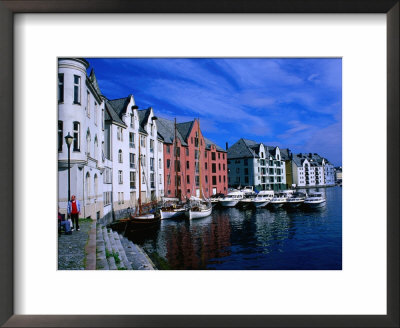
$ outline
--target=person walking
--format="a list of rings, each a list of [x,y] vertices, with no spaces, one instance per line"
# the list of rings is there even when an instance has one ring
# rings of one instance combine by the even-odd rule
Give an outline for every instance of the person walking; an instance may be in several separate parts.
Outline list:
[[[67,210],[68,214],[71,218],[72,222],[72,227],[71,229],[73,232],[75,227],[77,231],[80,231],[79,224],[80,204],[79,200],[76,199],[75,195],[73,195],[72,194],[71,199],[68,203],[68,208]]]

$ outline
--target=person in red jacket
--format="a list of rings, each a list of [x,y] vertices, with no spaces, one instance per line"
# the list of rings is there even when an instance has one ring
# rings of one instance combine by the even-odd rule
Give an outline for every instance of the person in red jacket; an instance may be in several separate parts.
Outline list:
[[[67,209],[68,215],[70,215],[72,222],[72,227],[71,229],[73,232],[75,227],[77,231],[80,231],[79,224],[80,205],[79,200],[76,199],[75,195],[73,195],[72,194],[71,199],[68,203],[68,207]]]

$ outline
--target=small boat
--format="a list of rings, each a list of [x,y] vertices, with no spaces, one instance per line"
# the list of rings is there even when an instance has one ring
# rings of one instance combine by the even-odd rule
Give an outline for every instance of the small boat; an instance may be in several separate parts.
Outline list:
[[[186,209],[183,203],[181,205],[178,198],[164,198],[163,201],[162,205],[160,209],[161,220],[168,219],[175,219],[184,218],[185,216],[185,211]]]
[[[268,204],[271,208],[276,209],[283,207],[287,202],[287,199],[291,197],[294,192],[293,190],[283,190],[285,191],[281,191],[274,194],[274,196]]]
[[[263,190],[259,192],[256,197],[252,199],[252,205],[257,208],[261,208],[266,206],[274,197],[274,192],[271,190]]]
[[[210,197],[210,201],[213,207],[219,204],[219,202],[224,196],[224,194],[220,193],[216,194],[215,194]]]
[[[322,192],[314,192],[314,193],[310,193],[306,199],[305,198],[304,205],[306,205],[307,207],[314,208],[321,207],[325,205],[326,204],[326,200]]]
[[[306,197],[306,194],[298,192],[295,192],[291,197],[287,198],[286,206],[289,208],[297,208],[301,206],[304,202]]]
[[[203,218],[211,215],[212,211],[212,205],[210,201],[204,200],[193,196],[189,199],[190,204],[185,213],[187,217],[191,220],[194,219]]]
[[[252,201],[256,196],[256,192],[254,191],[252,186],[246,186],[241,189],[238,190],[243,193],[243,199],[239,200],[237,206],[241,208],[247,208],[251,206],[252,205]]]
[[[219,203],[224,207],[233,207],[237,205],[239,201],[243,199],[244,197],[244,193],[240,191],[233,191],[229,193],[222,199],[221,199]]]

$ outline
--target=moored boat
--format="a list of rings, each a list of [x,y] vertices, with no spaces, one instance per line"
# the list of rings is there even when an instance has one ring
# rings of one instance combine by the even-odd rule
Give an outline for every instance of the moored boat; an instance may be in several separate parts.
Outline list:
[[[304,202],[306,197],[306,194],[298,192],[295,192],[291,197],[287,198],[286,206],[289,208],[297,208],[301,206]]]
[[[295,192],[292,190],[283,190],[285,191],[281,191],[274,194],[274,196],[268,204],[271,208],[276,209],[283,207],[287,202],[287,199]]]
[[[162,220],[167,219],[175,219],[184,218],[185,216],[185,205],[180,203],[178,198],[164,198],[163,201],[162,205],[160,208],[160,212],[161,218]]]
[[[212,211],[212,205],[210,201],[205,200],[195,197],[192,196],[190,199],[190,204],[186,210],[185,213],[186,215],[190,220],[195,219],[207,217],[207,216],[211,215]]]
[[[219,203],[224,207],[235,207],[238,203],[238,202],[244,198],[244,196],[243,192],[239,191],[233,191],[229,193],[222,199],[221,199]]]
[[[304,205],[305,205],[310,208],[316,208],[324,206],[326,204],[326,200],[322,192],[315,192],[314,193],[310,193],[306,199],[305,198]]]
[[[274,196],[274,192],[271,190],[263,190],[259,192],[255,198],[253,198],[251,202],[254,207],[259,208],[265,207],[273,198]]]

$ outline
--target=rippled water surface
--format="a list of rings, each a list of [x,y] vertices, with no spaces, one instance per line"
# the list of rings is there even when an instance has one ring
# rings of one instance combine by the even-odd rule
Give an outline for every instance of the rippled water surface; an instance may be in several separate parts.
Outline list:
[[[307,211],[303,209],[291,210],[280,209],[273,212],[267,208],[259,209],[214,208],[211,216],[203,219],[174,221],[170,220],[163,220],[159,226],[151,230],[135,233],[131,233],[127,236],[146,250],[159,269],[188,269],[251,270],[257,269],[272,270],[340,270],[342,266],[342,190],[339,186],[318,190],[326,193],[327,203],[323,208]]]

